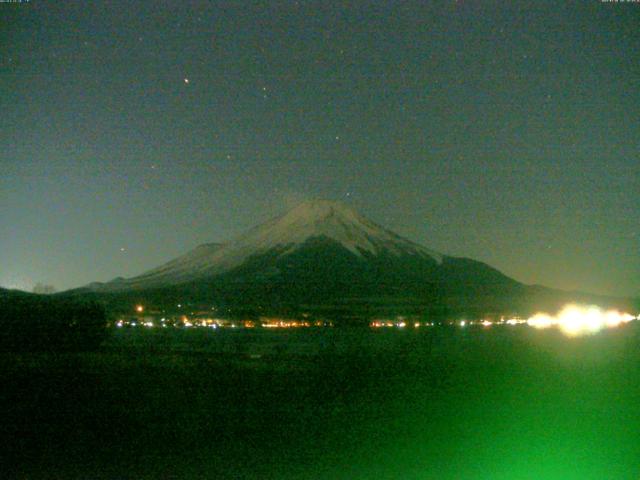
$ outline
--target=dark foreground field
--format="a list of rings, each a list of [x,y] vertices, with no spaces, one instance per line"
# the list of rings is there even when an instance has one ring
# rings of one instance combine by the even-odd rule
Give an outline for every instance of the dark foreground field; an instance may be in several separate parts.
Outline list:
[[[39,479],[438,479],[572,480],[637,479],[640,475],[640,329],[635,324],[587,338],[568,339],[553,331],[534,331],[525,327],[416,331],[331,330],[290,332],[118,331],[98,353],[50,354],[2,354],[0,378],[0,454],[2,478]]]

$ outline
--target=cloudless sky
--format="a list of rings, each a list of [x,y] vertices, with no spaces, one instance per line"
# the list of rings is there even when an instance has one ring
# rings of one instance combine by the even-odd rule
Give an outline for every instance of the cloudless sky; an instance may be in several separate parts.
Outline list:
[[[374,221],[440,252],[484,261],[522,282],[615,295],[640,295],[640,3],[513,1],[381,2],[231,1],[78,2],[33,0],[21,3],[0,3],[0,286],[28,289],[40,281],[63,289],[138,274],[205,242],[224,241],[308,198],[344,200]]]

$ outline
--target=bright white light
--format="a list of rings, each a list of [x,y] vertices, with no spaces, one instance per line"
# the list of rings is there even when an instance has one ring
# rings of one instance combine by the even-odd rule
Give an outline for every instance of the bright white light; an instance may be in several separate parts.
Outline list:
[[[541,329],[551,327],[554,323],[553,319],[547,314],[539,313],[532,317],[527,320],[527,324],[536,328]]]
[[[483,326],[487,327],[492,325],[492,322],[488,320],[484,320],[482,323]]]
[[[611,328],[619,326],[624,323],[634,320],[633,316],[627,313],[621,313],[615,310],[603,311],[598,307],[594,306],[587,307],[571,304],[566,306],[556,316],[551,316],[543,313],[539,313],[527,320],[527,324],[536,328],[547,328],[556,326],[564,333],[569,336],[573,336],[596,333],[604,328]]]
[[[466,322],[467,321],[464,320],[460,321],[460,325],[461,327],[465,327],[466,323]]]

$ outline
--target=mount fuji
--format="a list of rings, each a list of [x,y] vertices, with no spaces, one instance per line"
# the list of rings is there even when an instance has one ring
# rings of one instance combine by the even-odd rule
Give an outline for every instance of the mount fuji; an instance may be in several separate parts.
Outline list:
[[[93,283],[74,292],[79,294],[90,293],[111,301],[126,302],[152,299],[154,303],[170,305],[180,301],[195,304],[216,304],[251,310],[357,310],[361,315],[392,311],[446,316],[456,312],[471,314],[522,312],[530,302],[540,308],[541,299],[558,305],[567,298],[554,290],[536,286],[526,286],[482,262],[442,254],[400,236],[366,218],[345,204],[328,201],[310,201],[302,204],[281,216],[256,227],[227,243],[208,243],[145,273],[128,279],[118,278],[106,283]]]
[[[260,258],[268,258],[272,260],[269,271],[254,272],[263,276],[277,276],[279,268],[286,268],[290,256],[298,256],[310,247],[316,249],[321,244],[340,251],[340,255],[350,257],[355,263],[379,257],[385,257],[389,260],[405,257],[412,257],[434,266],[443,263],[443,255],[405,239],[377,225],[342,203],[325,201],[305,202],[286,214],[250,230],[243,235],[226,244],[210,243],[201,245],[182,256],[138,276],[128,279],[119,278],[106,284],[93,284],[94,289],[105,290],[142,289],[153,287],[176,285],[191,281],[228,273],[238,269],[245,270],[249,264],[256,264]]]
[[[195,302],[213,299],[218,302],[247,305],[358,304],[369,308],[388,303],[417,304],[442,307],[444,299],[473,296],[474,300],[514,293],[524,286],[482,262],[447,256],[404,238],[375,223],[343,203],[328,201],[311,201],[303,203],[285,214],[252,229],[228,243],[208,243],[145,273],[128,279],[118,278],[106,283],[93,283],[80,290],[111,296],[145,298],[149,296],[168,299],[189,298]]]

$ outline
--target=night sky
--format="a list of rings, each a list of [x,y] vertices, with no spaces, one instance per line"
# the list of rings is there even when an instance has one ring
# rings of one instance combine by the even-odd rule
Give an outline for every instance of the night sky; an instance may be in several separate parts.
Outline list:
[[[286,1],[195,2],[191,1],[95,2],[31,0],[27,3],[0,3],[0,286],[31,290],[37,282],[53,284],[58,290],[138,274],[206,242],[226,240],[306,199],[320,198],[346,201],[371,219],[418,243],[442,252],[482,260],[523,282],[616,295],[640,295],[640,3],[604,3],[597,0],[569,1],[326,2]]]

